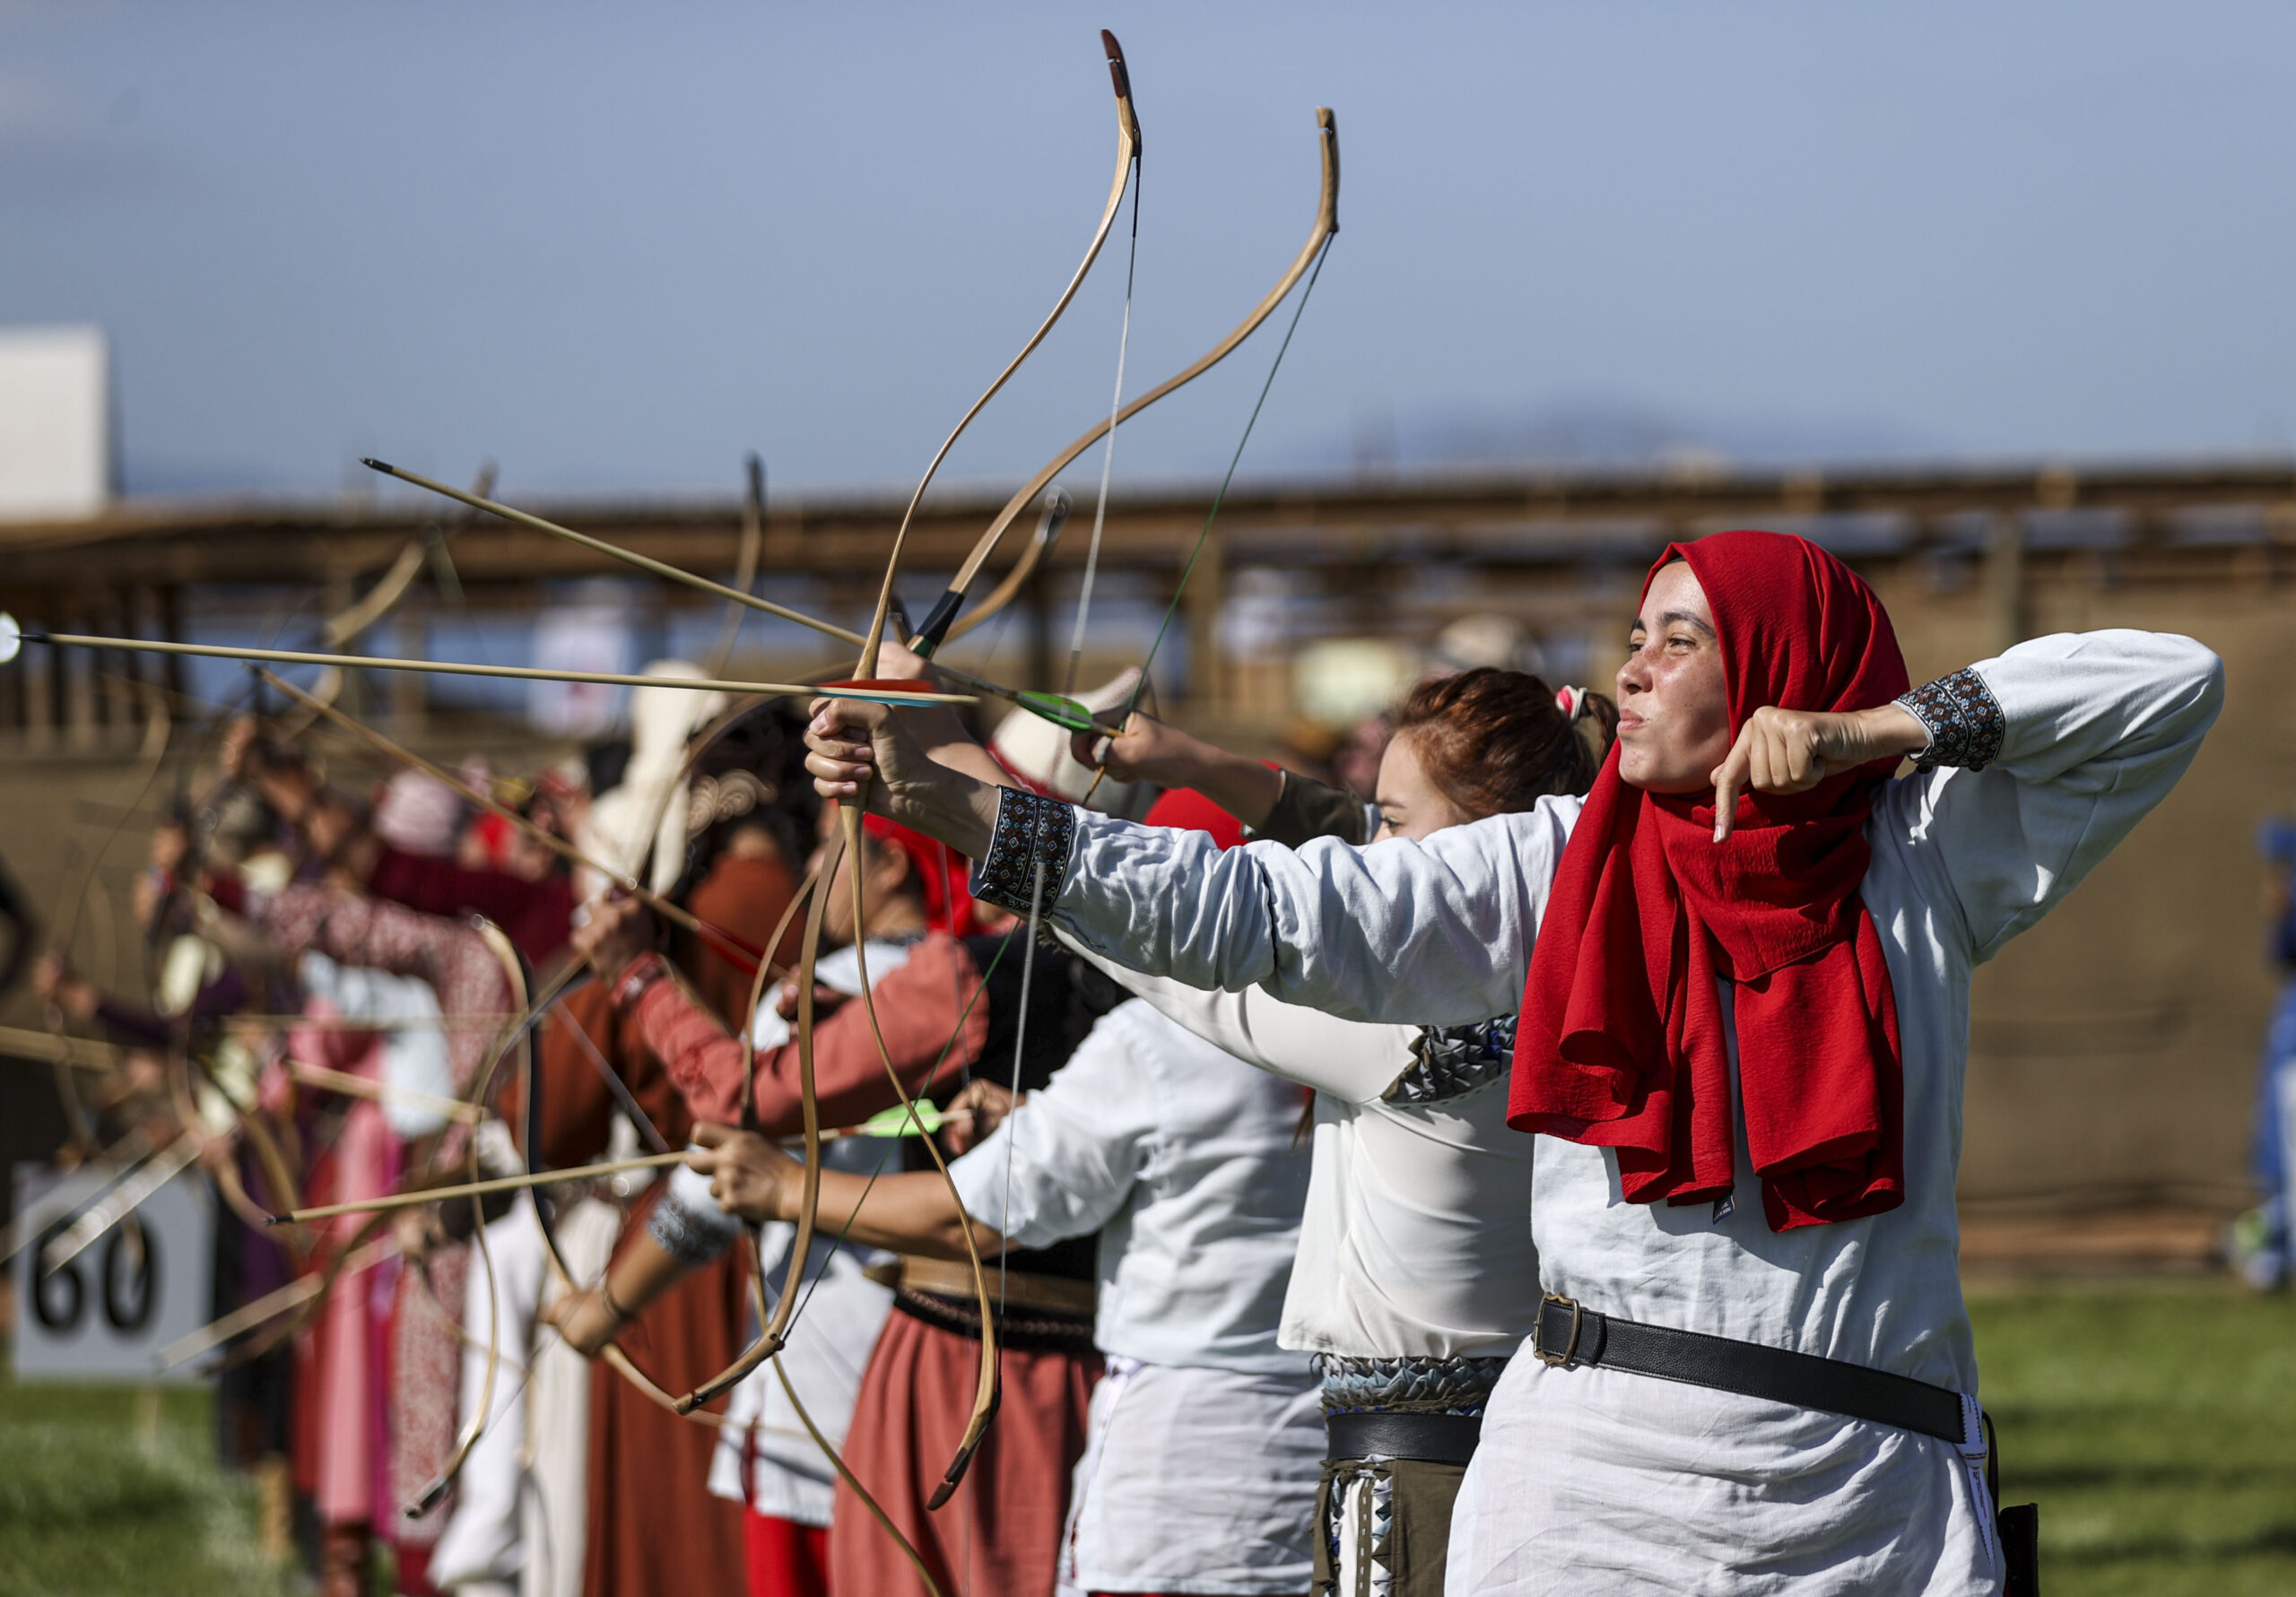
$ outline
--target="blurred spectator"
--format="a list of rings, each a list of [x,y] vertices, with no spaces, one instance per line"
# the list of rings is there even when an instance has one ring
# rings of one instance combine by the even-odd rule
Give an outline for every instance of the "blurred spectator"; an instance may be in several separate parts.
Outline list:
[[[2266,1029],[2255,1115],[2250,1166],[2266,1201],[2233,1222],[2231,1251],[2234,1263],[2246,1281],[2260,1290],[2276,1289],[2286,1282],[2291,1263],[2291,1220],[2296,1203],[2292,1197],[2290,1144],[2296,1140],[2296,892],[2292,891],[2292,874],[2296,872],[2296,818],[2273,818],[2260,827],[2257,846],[2266,864],[2266,889],[2270,953],[2283,977],[2282,992]]]
[[[1348,729],[1330,760],[1331,771],[1342,785],[1369,801],[1375,794],[1379,766],[1392,735],[1392,724],[1385,715],[1365,717]]]

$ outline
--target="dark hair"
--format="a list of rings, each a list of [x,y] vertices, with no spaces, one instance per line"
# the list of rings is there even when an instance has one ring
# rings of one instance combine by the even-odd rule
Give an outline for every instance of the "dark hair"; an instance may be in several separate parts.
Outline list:
[[[673,897],[681,902],[701,883],[735,833],[748,827],[761,829],[787,862],[801,862],[809,849],[820,802],[802,765],[806,751],[799,735],[805,718],[798,709],[776,700],[749,708],[733,721],[718,725],[716,739],[689,769],[688,845],[683,870]]]
[[[1559,705],[1556,692],[1537,676],[1508,669],[1480,667],[1421,682],[1409,694],[1395,716],[1395,734],[1410,735],[1431,782],[1472,819],[1530,810],[1542,796],[1586,794],[1606,757],[1616,725],[1617,707],[1605,695],[1581,694],[1575,713]]]

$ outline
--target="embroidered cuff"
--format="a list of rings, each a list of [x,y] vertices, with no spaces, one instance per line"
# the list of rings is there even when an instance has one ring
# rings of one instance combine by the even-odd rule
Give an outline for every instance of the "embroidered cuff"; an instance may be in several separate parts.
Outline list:
[[[1518,1016],[1507,1016],[1486,1021],[1451,1027],[1423,1027],[1411,1046],[1412,1062],[1381,1096],[1387,1102],[1439,1102],[1460,1097],[1503,1079],[1511,1071]]]
[[[1013,788],[1000,791],[998,812],[988,851],[971,873],[973,897],[1021,916],[1030,915],[1032,907],[1048,906],[1057,898],[1065,881],[1075,833],[1074,810],[1069,803]],[[1036,888],[1039,864],[1044,868],[1041,893]]]
[[[1920,721],[1930,735],[1929,747],[1913,759],[1917,769],[1926,771],[1944,766],[1980,770],[1998,757],[2005,733],[2005,715],[1981,677],[1973,669],[1964,669],[1917,688],[1895,700]]]
[[[1422,1356],[1365,1358],[1319,1352],[1311,1356],[1311,1365],[1321,1379],[1321,1405],[1326,1415],[1362,1412],[1396,1411],[1482,1415],[1508,1360],[1504,1358],[1465,1356],[1447,1358]]]
[[[648,1230],[655,1242],[673,1258],[687,1264],[699,1265],[713,1261],[730,1246],[741,1230],[741,1220],[719,1208],[710,1195],[707,1179],[684,1166],[677,1166],[649,1219]]]

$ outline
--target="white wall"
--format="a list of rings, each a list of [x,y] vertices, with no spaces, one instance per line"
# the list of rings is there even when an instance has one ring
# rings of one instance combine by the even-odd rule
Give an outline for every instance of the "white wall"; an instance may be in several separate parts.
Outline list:
[[[101,509],[110,492],[110,449],[108,344],[101,327],[90,325],[0,328],[0,519],[91,515]]]

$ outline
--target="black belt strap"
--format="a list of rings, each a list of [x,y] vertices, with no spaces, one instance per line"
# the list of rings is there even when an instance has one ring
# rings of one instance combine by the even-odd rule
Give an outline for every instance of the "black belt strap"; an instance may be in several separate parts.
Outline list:
[[[1644,1324],[1589,1310],[1574,1300],[1550,1293],[1544,1297],[1537,1318],[1532,1350],[1541,1361],[1558,1367],[1600,1367],[1697,1385],[1919,1432],[1959,1445],[1964,1439],[1963,1405],[1958,1393],[1924,1382],[1852,1363],[1701,1333]]]
[[[1329,1458],[1335,1461],[1387,1457],[1465,1465],[1472,1459],[1478,1441],[1482,1421],[1479,1416],[1415,1412],[1371,1411],[1326,1414]]]

